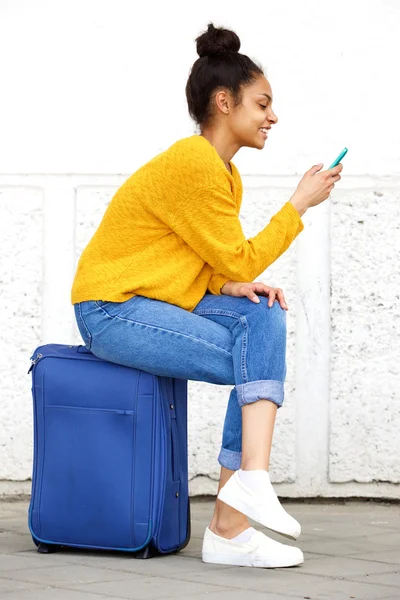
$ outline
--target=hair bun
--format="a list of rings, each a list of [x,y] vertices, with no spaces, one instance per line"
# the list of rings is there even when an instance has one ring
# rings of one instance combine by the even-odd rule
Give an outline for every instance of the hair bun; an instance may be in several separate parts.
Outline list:
[[[209,23],[207,31],[200,35],[196,40],[196,46],[199,57],[210,56],[215,56],[239,52],[240,46],[240,40],[236,33],[230,30],[222,28],[215,28],[213,23]]]

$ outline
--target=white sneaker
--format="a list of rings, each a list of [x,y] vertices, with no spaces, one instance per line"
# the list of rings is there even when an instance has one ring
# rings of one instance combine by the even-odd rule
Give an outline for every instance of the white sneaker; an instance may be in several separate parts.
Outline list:
[[[276,568],[296,566],[304,562],[303,552],[298,548],[282,544],[268,537],[260,531],[255,531],[249,541],[245,542],[237,542],[219,536],[214,533],[207,526],[204,536],[202,550],[202,558],[203,562],[210,563],[240,566],[247,566],[267,568]]]
[[[284,510],[270,482],[268,473],[266,471],[265,486],[262,490],[257,493],[244,484],[239,475],[237,470],[221,489],[218,495],[218,499],[269,529],[293,539],[297,539],[301,532],[301,527],[299,523]]]

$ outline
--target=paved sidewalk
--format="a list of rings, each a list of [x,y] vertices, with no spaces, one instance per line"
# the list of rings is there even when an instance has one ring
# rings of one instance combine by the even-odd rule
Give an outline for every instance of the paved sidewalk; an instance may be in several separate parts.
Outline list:
[[[65,550],[49,555],[39,555],[28,534],[27,521],[28,502],[0,502],[0,596],[2,600],[76,600],[135,599],[141,600],[175,598],[222,600],[282,600],[286,599],[337,600],[351,599],[368,600],[400,599],[400,505],[368,502],[356,502],[323,504],[284,502],[286,509],[302,524],[303,532],[296,544],[305,552],[305,563],[299,567],[284,569],[239,568],[205,564],[201,560],[202,534],[211,517],[213,502],[192,499],[192,536],[189,545],[179,554],[143,560],[120,554]],[[281,536],[268,533],[274,538],[285,543],[291,543]]]

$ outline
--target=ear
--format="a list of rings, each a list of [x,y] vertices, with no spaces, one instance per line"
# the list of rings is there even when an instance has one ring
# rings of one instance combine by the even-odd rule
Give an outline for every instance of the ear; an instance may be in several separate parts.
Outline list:
[[[230,109],[229,98],[227,92],[223,90],[222,90],[216,93],[215,100],[218,109],[225,114],[228,114]]]

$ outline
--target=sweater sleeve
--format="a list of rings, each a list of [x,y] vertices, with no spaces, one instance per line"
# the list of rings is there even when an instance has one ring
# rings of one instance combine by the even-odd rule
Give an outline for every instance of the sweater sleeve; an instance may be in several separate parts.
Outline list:
[[[180,204],[172,217],[171,227],[202,259],[213,267],[214,272],[233,280],[251,282],[262,273],[280,256],[284,253],[304,227],[299,214],[289,201],[273,216],[269,224],[254,237],[246,239],[238,216],[236,203],[231,194],[220,186],[209,186],[197,190]]]
[[[212,275],[209,281],[207,289],[208,291],[215,295],[221,295],[221,289],[224,284],[231,279],[221,274],[215,274],[213,275]]]

